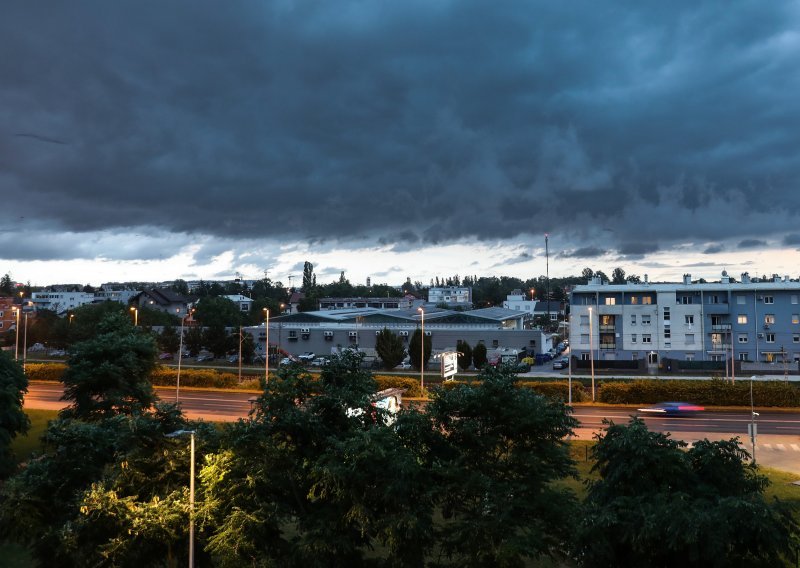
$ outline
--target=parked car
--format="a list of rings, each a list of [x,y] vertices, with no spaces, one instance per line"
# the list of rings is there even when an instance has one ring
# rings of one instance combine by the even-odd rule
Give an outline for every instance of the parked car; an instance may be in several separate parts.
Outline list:
[[[317,357],[311,361],[311,365],[314,366],[318,367],[322,367],[328,364],[330,360],[324,357]]]
[[[213,361],[214,358],[213,355],[201,354],[196,359],[197,362]]]
[[[265,356],[261,354],[255,354],[253,357],[252,362],[255,363],[265,363],[266,361]]]
[[[558,359],[553,362],[553,368],[554,370],[565,369],[569,367],[569,360],[566,356],[562,358]]]
[[[238,363],[239,359],[239,356],[237,355],[232,355],[228,357],[227,360],[230,363]]]
[[[638,409],[639,412],[647,413],[657,415],[662,415],[675,417],[692,416],[699,412],[703,411],[704,407],[687,402],[663,402],[652,406]]]
[[[298,356],[298,358],[301,362],[308,363],[312,362],[316,357],[315,353],[313,352],[304,352],[304,353]]]
[[[298,360],[294,358],[290,357],[284,357],[280,362],[281,365],[288,365],[294,363],[298,363]]]
[[[57,349],[53,349],[48,352],[49,357],[50,356],[56,356],[61,357],[66,355],[66,354],[65,350]]]
[[[412,367],[411,363],[407,361],[404,361],[397,365],[396,369],[406,370],[411,368]]]
[[[174,358],[174,356],[172,353],[164,352],[159,355],[159,359],[162,360],[170,360]]]

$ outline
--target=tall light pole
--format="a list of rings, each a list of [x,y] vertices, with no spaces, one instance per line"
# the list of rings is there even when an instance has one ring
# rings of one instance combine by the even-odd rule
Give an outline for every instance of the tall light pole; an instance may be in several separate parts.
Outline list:
[[[195,492],[195,430],[179,430],[165,435],[166,437],[173,438],[185,435],[190,435],[190,489],[189,512],[189,568],[194,568],[194,514]]]
[[[421,316],[421,340],[420,363],[421,391],[424,393],[424,378],[425,356],[425,343],[424,320],[424,309],[419,306],[418,310]]]
[[[571,362],[572,358],[571,351],[571,347],[572,346],[568,347],[569,351],[568,360],[568,403],[571,407],[572,401],[572,367]],[[569,336],[569,326],[568,329],[568,338]]]
[[[134,307],[131,307],[130,310],[131,311],[134,313],[134,326],[137,327],[138,327],[138,308]]]
[[[185,316],[181,317],[181,322],[179,344],[178,365],[177,369],[176,388],[176,403],[179,403],[179,399],[180,379],[183,347],[184,330],[184,323],[186,318],[191,316],[194,310],[192,309]]]
[[[548,233],[545,233],[546,257],[546,269],[547,291],[547,312],[548,326],[550,326],[550,291],[549,268],[549,237]]]
[[[263,310],[265,313],[265,381],[267,385],[269,382],[269,318],[270,314],[269,309],[265,307]]]
[[[26,312],[24,320],[24,331],[23,354],[23,373],[26,369],[27,349],[27,338],[28,316]]]
[[[756,377],[751,375],[750,384],[750,391],[751,413],[751,423],[749,426],[751,440],[752,454],[752,458],[753,464],[756,464],[756,446],[757,430],[755,421],[755,417],[759,415],[758,413],[754,412],[753,382]]]
[[[592,308],[591,306],[588,308],[589,312],[590,340],[590,365],[591,373],[592,395],[592,401],[594,402],[596,397],[595,388],[594,365],[593,337],[593,319]]]
[[[18,361],[18,348],[19,338],[20,316],[21,308],[15,308],[14,309],[16,317],[16,323],[15,328],[16,332],[15,347],[15,361]]]

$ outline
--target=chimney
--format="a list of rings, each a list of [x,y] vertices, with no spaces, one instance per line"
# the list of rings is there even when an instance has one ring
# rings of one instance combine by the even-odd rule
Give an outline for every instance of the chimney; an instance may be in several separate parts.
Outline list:
[[[741,275],[741,283],[745,284],[749,284],[750,282],[750,277],[748,272],[743,272]]]
[[[689,273],[683,275],[683,284],[686,285],[690,285],[691,283],[691,274],[687,274]]]

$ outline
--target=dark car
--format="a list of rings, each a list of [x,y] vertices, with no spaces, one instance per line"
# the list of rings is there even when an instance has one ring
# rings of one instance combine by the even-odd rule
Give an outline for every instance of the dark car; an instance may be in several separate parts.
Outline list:
[[[553,365],[553,369],[556,370],[565,369],[569,367],[569,359],[565,357],[554,361]]]
[[[703,411],[704,407],[687,402],[663,402],[652,406],[638,409],[639,412],[657,415],[668,416],[692,416],[699,412]]]

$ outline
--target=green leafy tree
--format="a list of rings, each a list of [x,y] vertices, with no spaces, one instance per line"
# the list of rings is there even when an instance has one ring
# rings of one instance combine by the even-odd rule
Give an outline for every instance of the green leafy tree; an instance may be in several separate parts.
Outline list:
[[[472,349],[466,341],[462,340],[458,340],[456,347],[459,354],[458,357],[458,364],[461,369],[464,370],[468,369],[472,363],[473,354]]]
[[[749,456],[736,439],[717,442],[701,441],[685,452],[686,444],[670,439],[668,435],[649,431],[641,419],[633,417],[627,425],[609,424],[593,450],[597,460],[594,470],[601,477],[591,485],[577,534],[578,554],[585,566],[780,566],[791,551],[791,538],[798,528],[791,516],[780,503],[768,504],[762,495],[768,480],[759,474],[756,466],[743,463]]]
[[[194,325],[184,329],[184,346],[191,356],[196,356],[203,348],[204,335],[201,327]]]
[[[180,317],[174,314],[169,313],[156,309],[145,306],[138,307],[138,324],[143,327],[164,326],[172,326],[180,324]]]
[[[405,346],[403,340],[385,326],[376,337],[376,342],[375,347],[377,352],[383,363],[384,368],[388,370],[392,369],[402,362],[406,354]]]
[[[616,267],[612,272],[612,277],[611,284],[625,284],[626,280],[625,274],[625,270],[620,267]]]
[[[10,274],[6,272],[0,279],[0,294],[10,296],[14,294],[14,284]]]
[[[118,414],[131,414],[150,407],[156,399],[149,376],[155,364],[155,346],[153,338],[136,330],[125,315],[110,314],[98,324],[97,337],[75,344],[68,360],[68,366],[63,378],[65,388],[62,400],[70,402],[70,406],[60,412],[62,416],[91,420],[95,420]]]
[[[97,304],[89,304],[76,308],[66,315],[64,320],[69,344],[85,341],[96,336],[100,327],[100,323],[110,315],[125,316],[133,325],[133,317],[127,307],[118,302],[108,300]]]
[[[158,346],[163,352],[170,353],[176,353],[180,346],[180,338],[178,333],[173,326],[165,326],[158,338]]]
[[[23,434],[27,432],[29,425],[29,420],[23,409],[23,399],[28,387],[28,381],[20,366],[5,352],[0,351],[0,479],[4,479],[10,475],[16,467],[16,462],[10,446],[17,434]]]
[[[203,345],[214,354],[217,358],[225,356],[228,352],[233,350],[238,349],[237,337],[229,333],[225,327],[217,325],[208,327],[203,330]]]
[[[565,549],[570,536],[571,516],[577,505],[574,494],[555,482],[576,475],[566,438],[578,424],[563,403],[517,387],[515,374],[506,367],[485,369],[478,386],[460,385],[450,389],[436,389],[426,410],[436,431],[443,433],[443,447],[438,449],[435,484],[437,501],[443,519],[437,530],[437,538],[443,556],[462,566],[522,566]]]
[[[408,350],[410,361],[414,368],[420,370],[420,362],[423,361],[425,367],[427,367],[432,351],[432,341],[430,336],[425,336],[424,341],[424,355],[422,348],[422,333],[418,328],[412,335],[409,341],[409,346]]]
[[[302,288],[304,292],[309,293],[316,285],[316,278],[314,274],[314,267],[312,263],[305,261],[304,265],[302,281]]]
[[[406,427],[393,429],[383,424],[383,410],[373,407],[370,400],[376,386],[369,372],[361,369],[362,355],[350,352],[335,356],[316,381],[298,365],[281,369],[257,403],[251,419],[232,426],[225,452],[209,457],[200,475],[205,489],[200,514],[213,528],[207,548],[220,566],[308,565],[312,566],[421,565],[432,535],[432,506],[430,486],[416,451],[423,446],[414,435],[418,428],[430,432],[430,423],[409,418]],[[397,431],[406,432],[406,443]],[[287,523],[292,525],[292,532],[284,530]]]
[[[487,350],[485,344],[479,343],[472,349],[472,358],[473,366],[478,370],[482,369],[486,365],[488,361],[487,356]]]
[[[195,311],[194,318],[200,322],[203,326],[210,327],[237,327],[242,324],[242,316],[241,311],[234,302],[226,298],[220,297],[206,297],[199,301]]]

